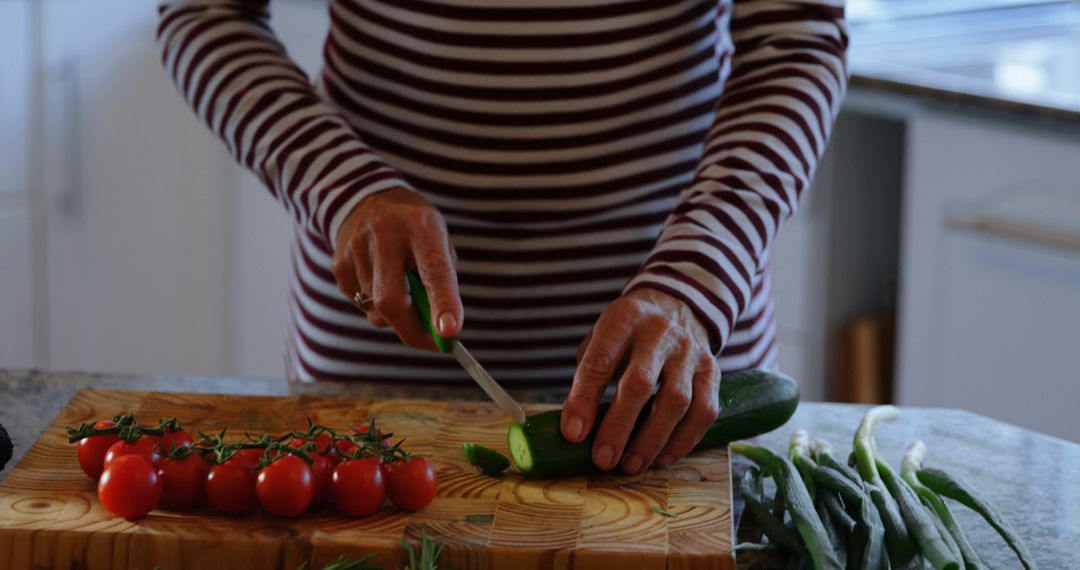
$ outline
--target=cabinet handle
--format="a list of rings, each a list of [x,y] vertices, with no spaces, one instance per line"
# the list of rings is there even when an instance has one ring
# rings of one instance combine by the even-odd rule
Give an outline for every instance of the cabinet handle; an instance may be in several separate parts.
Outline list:
[[[965,231],[987,234],[1019,240],[1035,244],[1063,249],[1075,253],[1080,253],[1080,233],[1075,233],[1052,228],[1039,227],[1035,225],[983,214],[952,214],[947,220],[948,227]]]
[[[76,58],[70,58],[61,62],[56,68],[53,75],[55,84],[59,93],[59,116],[63,117],[61,133],[64,151],[62,188],[55,198],[55,205],[60,214],[70,219],[76,219],[80,217],[83,205],[82,184],[83,163],[81,102],[79,88],[79,67]]]

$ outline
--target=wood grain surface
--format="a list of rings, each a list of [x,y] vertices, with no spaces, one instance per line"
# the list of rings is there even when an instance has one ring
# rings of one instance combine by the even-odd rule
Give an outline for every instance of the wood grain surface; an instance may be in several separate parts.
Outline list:
[[[476,474],[461,455],[460,444],[469,440],[507,453],[506,432],[510,419],[489,403],[404,400],[351,400],[316,397],[268,397],[84,390],[76,395],[0,486],[0,568],[8,570],[50,569],[235,570],[294,570],[306,560],[316,569],[341,554],[354,557],[377,551],[374,563],[387,570],[404,566],[400,540],[417,540],[422,531],[445,544],[439,567],[454,569],[733,569],[730,468],[726,449],[698,453],[666,469],[657,468],[637,476],[598,475],[558,480],[531,480],[512,472],[496,478]],[[106,418],[122,413],[134,413],[139,421],[154,426],[160,417],[177,416],[183,423],[210,431],[228,427],[234,439],[245,431],[282,433],[291,427],[304,428],[307,418],[339,429],[373,417],[415,453],[428,456],[439,473],[439,493],[433,503],[419,512],[405,513],[388,506],[371,518],[350,519],[326,510],[287,520],[259,513],[240,518],[220,516],[208,508],[184,513],[158,509],[134,523],[108,514],[97,501],[95,484],[79,470],[74,445],[68,443],[64,426]],[[653,511],[654,505],[678,515],[670,518]],[[551,407],[525,406],[531,414]]]

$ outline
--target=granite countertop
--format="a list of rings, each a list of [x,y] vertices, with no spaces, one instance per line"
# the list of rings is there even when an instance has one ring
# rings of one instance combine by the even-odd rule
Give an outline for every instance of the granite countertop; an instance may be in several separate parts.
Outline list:
[[[1043,569],[1080,568],[1080,445],[1019,428],[960,410],[905,408],[898,423],[882,425],[877,432],[878,448],[889,461],[897,465],[909,440],[922,439],[928,444],[927,465],[943,468],[971,482],[1011,520]],[[328,383],[292,386],[284,380],[220,378],[156,375],[123,375],[0,370],[0,420],[15,441],[16,462],[77,391],[84,388],[275,395],[306,394],[361,398],[382,397],[483,400],[487,397],[477,388],[415,385]],[[792,430],[805,428],[812,436],[829,440],[841,456],[848,455],[852,434],[866,407],[841,404],[803,403],[787,426],[757,439],[759,443],[778,451],[786,448]],[[974,513],[958,506],[955,510],[970,539],[990,568],[1014,568],[1019,567],[1006,545]],[[561,402],[565,390],[517,390],[509,390],[522,402]],[[739,568],[772,568],[775,561],[740,555]],[[737,477],[746,465],[737,461],[734,470]]]
[[[1053,119],[1080,120],[1080,1],[985,0],[973,3],[963,0],[906,1],[852,0],[849,9],[851,45],[849,54],[852,87],[920,96],[936,101],[950,101],[969,106],[1004,110]]]

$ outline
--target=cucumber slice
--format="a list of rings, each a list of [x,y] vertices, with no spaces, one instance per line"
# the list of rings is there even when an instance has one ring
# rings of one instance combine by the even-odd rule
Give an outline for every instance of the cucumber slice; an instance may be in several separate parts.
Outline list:
[[[462,451],[467,461],[485,475],[495,476],[500,474],[510,467],[510,460],[505,456],[497,451],[478,444],[466,442],[462,444]]]
[[[776,371],[748,370],[727,375],[722,378],[719,390],[721,412],[695,449],[705,449],[724,445],[732,441],[753,437],[780,427],[791,417],[797,408],[799,397],[798,387],[792,379]],[[570,443],[561,436],[561,410],[555,410],[528,417],[524,424],[513,424],[508,431],[508,442],[512,458],[522,474],[540,477],[567,477],[587,474],[594,470],[591,454],[595,433],[609,406],[603,403],[600,407],[592,432],[580,443]],[[642,413],[635,431],[639,429],[651,406],[651,401]]]
[[[529,446],[528,439],[523,424],[515,423],[510,426],[508,434],[508,442],[510,453],[514,463],[522,473],[530,473],[534,468],[534,463],[531,450]]]

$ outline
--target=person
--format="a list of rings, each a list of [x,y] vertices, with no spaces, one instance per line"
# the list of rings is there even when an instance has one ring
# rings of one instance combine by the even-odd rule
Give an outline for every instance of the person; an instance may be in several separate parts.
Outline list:
[[[184,99],[241,164],[252,170],[283,205],[295,226],[286,364],[290,380],[388,380],[406,382],[469,382],[454,360],[435,351],[410,305],[404,272],[415,267],[429,294],[437,329],[444,337],[459,337],[505,385],[571,385],[561,421],[564,438],[580,442],[593,428],[606,386],[616,384],[612,405],[597,429],[592,459],[599,468],[638,473],[651,464],[667,465],[688,453],[717,415],[720,371],[776,366],[775,327],[767,266],[769,246],[808,188],[845,91],[847,38],[842,0],[329,0],[330,24],[321,72],[313,86],[272,33],[268,0],[162,0],[157,34],[162,62]],[[656,401],[633,439],[630,431],[654,391]]]

